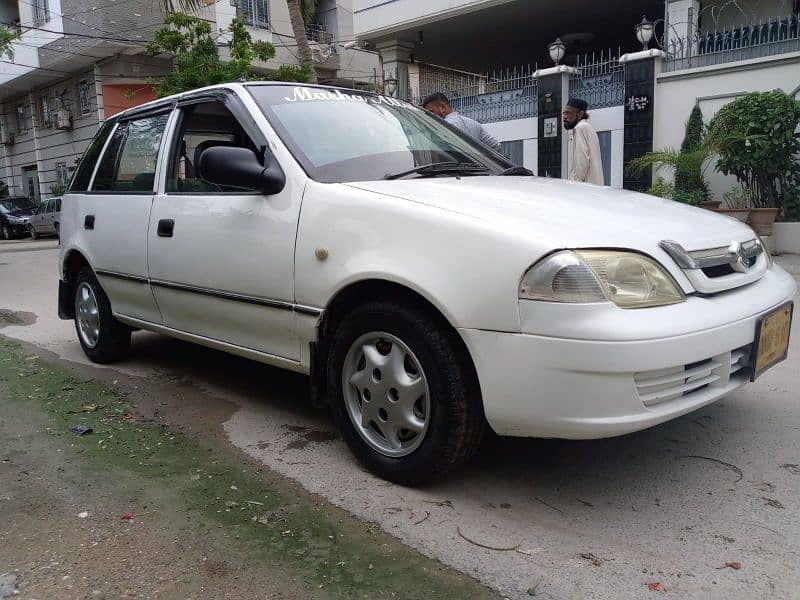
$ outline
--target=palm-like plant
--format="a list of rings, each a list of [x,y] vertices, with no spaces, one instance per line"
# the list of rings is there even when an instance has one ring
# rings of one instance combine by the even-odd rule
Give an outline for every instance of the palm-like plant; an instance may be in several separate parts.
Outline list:
[[[705,179],[705,174],[711,163],[711,159],[715,153],[715,147],[708,142],[704,142],[697,149],[689,151],[681,151],[671,148],[651,152],[629,162],[626,169],[629,174],[639,174],[652,166],[658,169],[667,168],[684,174],[680,187],[676,184],[674,199],[694,204],[704,201],[708,196],[708,188]]]

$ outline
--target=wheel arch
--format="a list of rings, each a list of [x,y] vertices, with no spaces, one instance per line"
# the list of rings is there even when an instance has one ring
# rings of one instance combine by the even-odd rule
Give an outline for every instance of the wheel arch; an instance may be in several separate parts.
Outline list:
[[[325,392],[325,378],[331,334],[338,322],[354,309],[369,302],[384,300],[390,300],[425,311],[447,332],[462,354],[476,385],[478,385],[478,377],[474,362],[466,344],[455,326],[444,312],[431,300],[418,291],[400,283],[386,279],[369,278],[352,282],[338,290],[328,302],[318,325],[318,333],[312,354],[311,383],[314,395],[327,400]]]
[[[74,316],[74,308],[73,304],[74,294],[74,283],[81,269],[85,266],[92,268],[91,265],[84,255],[77,249],[71,249],[66,252],[62,261],[60,278],[59,282],[58,305],[58,314],[61,319],[72,319]]]

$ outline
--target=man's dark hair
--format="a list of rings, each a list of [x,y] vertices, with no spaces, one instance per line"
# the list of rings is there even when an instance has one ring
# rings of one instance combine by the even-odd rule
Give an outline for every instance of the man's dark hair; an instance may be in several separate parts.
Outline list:
[[[421,105],[424,107],[432,103],[437,103],[442,102],[450,106],[450,102],[448,98],[444,93],[440,92],[435,92],[425,97],[422,101]]]

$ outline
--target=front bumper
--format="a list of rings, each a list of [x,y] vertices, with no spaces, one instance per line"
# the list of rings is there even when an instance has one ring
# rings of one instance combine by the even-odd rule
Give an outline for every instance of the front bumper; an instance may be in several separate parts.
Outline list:
[[[558,324],[551,321],[547,335],[518,334],[469,329],[459,330],[472,356],[479,377],[487,421],[501,435],[587,439],[611,437],[644,429],[678,417],[715,401],[750,381],[749,353],[755,338],[756,325],[761,316],[793,297],[796,289],[793,278],[777,267],[756,283],[735,291],[664,308],[668,318],[655,318],[640,339],[609,325],[598,306],[598,323],[587,322],[586,305],[580,308],[588,340],[576,338],[574,321],[563,325],[570,337],[552,335]],[[653,318],[660,309],[620,310],[622,320],[627,312],[634,323],[649,313]],[[708,326],[686,333],[686,322],[701,322],[706,313]],[[731,320],[719,325],[721,314]],[[565,315],[572,309],[564,305]],[[736,314],[743,309],[747,316]]]
[[[7,223],[7,226],[11,234],[16,237],[18,236],[22,237],[28,235],[28,221],[23,223]]]

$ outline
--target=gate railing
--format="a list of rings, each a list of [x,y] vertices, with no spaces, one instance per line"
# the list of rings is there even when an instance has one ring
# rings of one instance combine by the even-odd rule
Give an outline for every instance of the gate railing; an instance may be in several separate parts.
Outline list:
[[[669,58],[665,64],[665,71],[674,71],[770,56],[791,52],[800,51],[800,14],[792,14],[787,16],[770,18],[766,20],[719,30],[699,31],[687,36],[668,36],[666,49]]]
[[[483,75],[450,69],[434,65],[418,64],[418,88],[411,84],[412,96],[411,101],[417,103],[430,93],[441,92],[448,96],[454,109],[460,113],[483,123],[504,121],[534,117],[537,113],[537,87],[533,69],[529,66],[504,69]]]
[[[619,63],[609,50],[608,54],[601,52],[599,56],[595,54],[579,57],[576,63],[578,74],[571,76],[569,84],[569,96],[584,99],[589,105],[590,110],[624,105],[625,86],[624,66]]]

